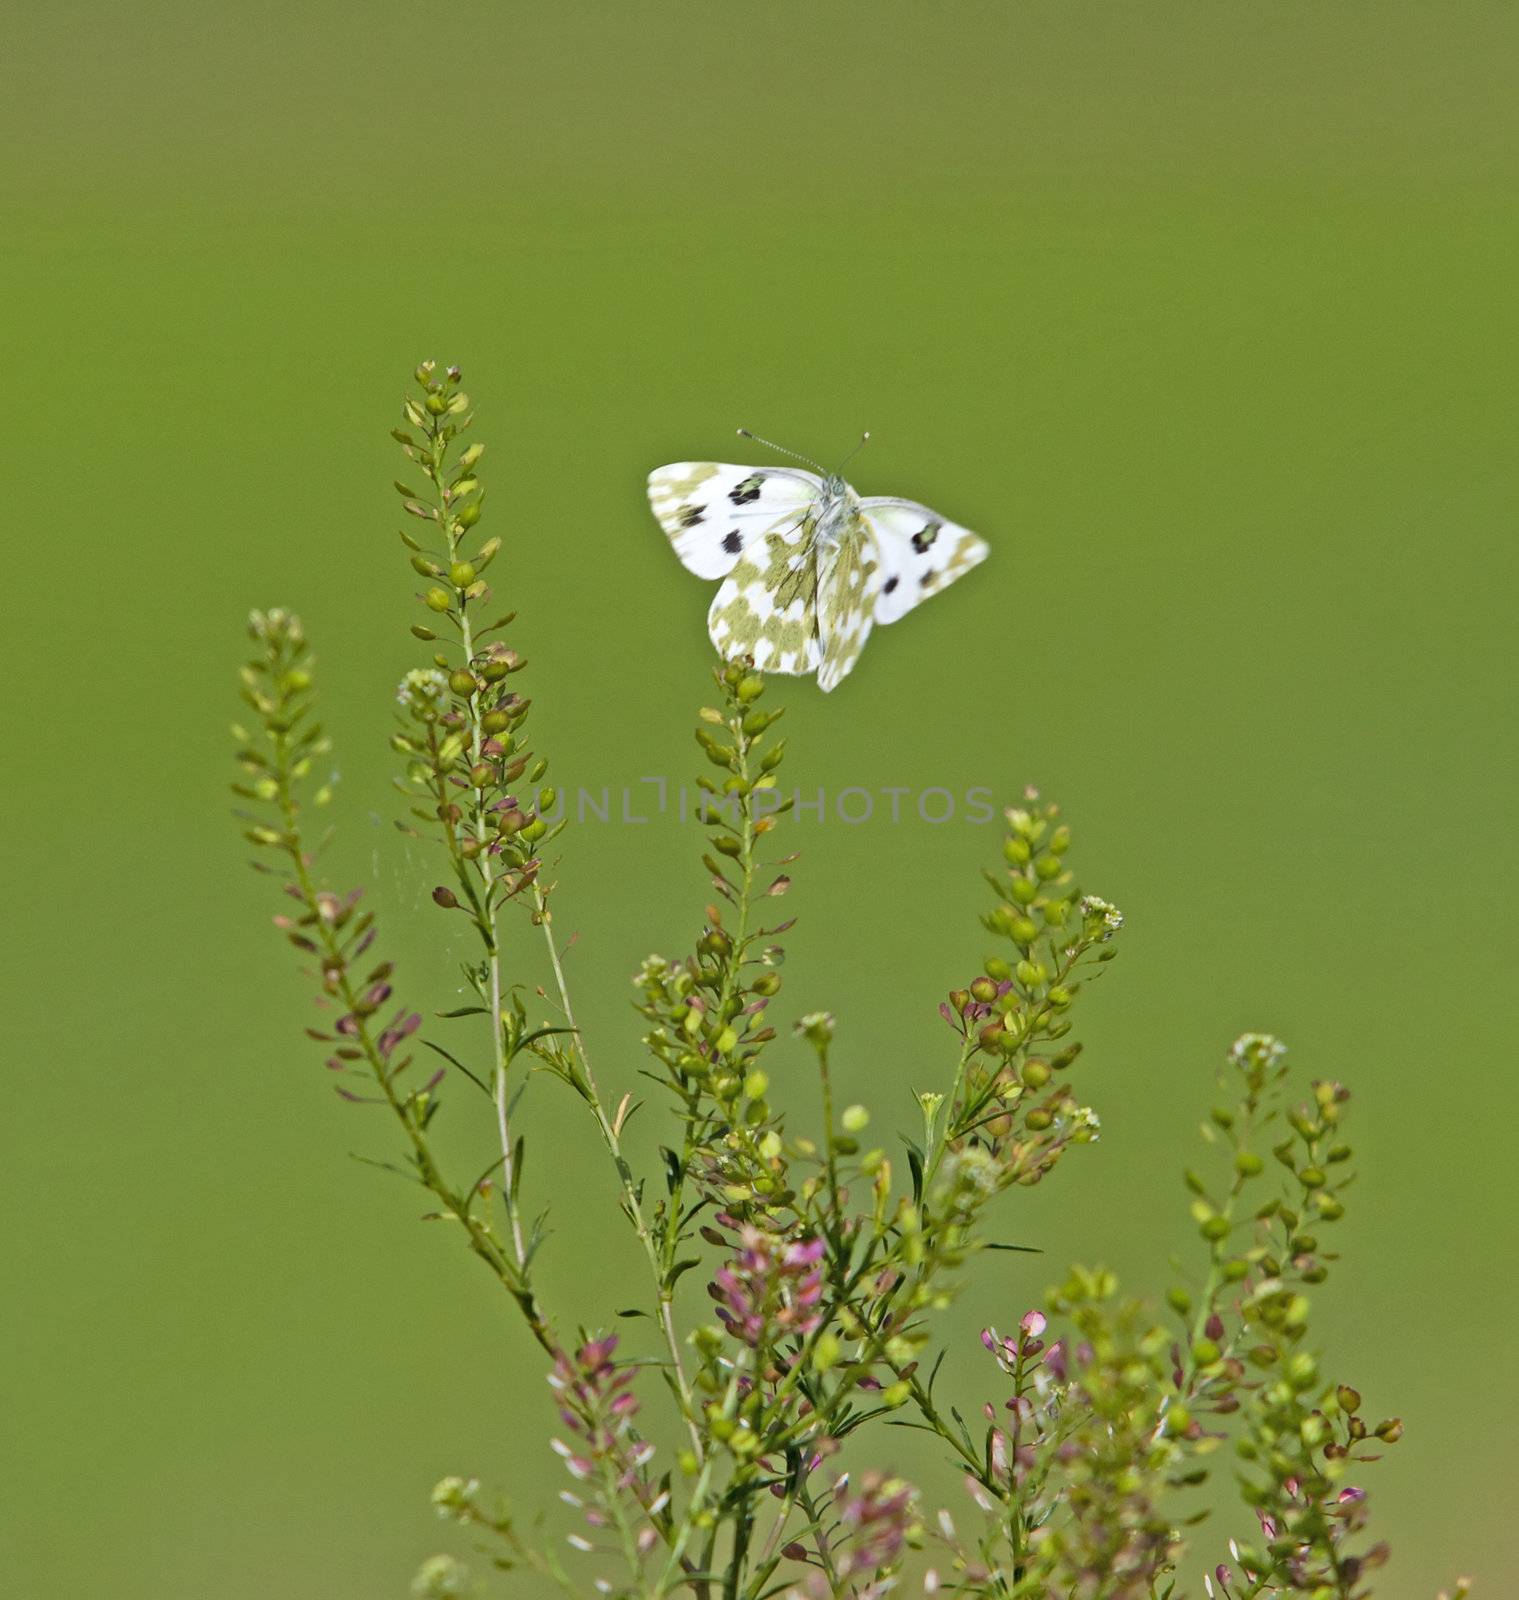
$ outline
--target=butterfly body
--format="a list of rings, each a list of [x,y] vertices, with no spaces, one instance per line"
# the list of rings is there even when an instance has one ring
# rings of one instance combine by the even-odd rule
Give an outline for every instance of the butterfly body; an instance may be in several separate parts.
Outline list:
[[[750,655],[761,670],[789,674],[817,673],[820,687],[830,691],[851,670],[874,624],[892,621],[984,559],[988,548],[978,537],[912,500],[861,497],[839,474],[818,475],[788,467],[765,468],[700,461],[657,468],[649,477],[650,504],[683,564],[702,577],[723,580],[709,612],[709,633],[720,655]]]

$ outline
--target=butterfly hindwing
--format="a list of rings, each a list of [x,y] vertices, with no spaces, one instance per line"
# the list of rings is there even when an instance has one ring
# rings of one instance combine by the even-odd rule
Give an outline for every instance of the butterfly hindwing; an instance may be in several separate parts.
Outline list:
[[[977,535],[951,522],[921,504],[900,498],[864,498],[860,510],[878,548],[881,572],[874,607],[874,621],[884,624],[897,620],[924,599],[942,590],[985,558],[989,547]]]
[[[759,670],[787,674],[803,674],[816,670],[820,658],[817,554],[811,516],[785,513],[758,536],[749,540],[722,584],[709,611],[708,626],[713,645],[724,659],[748,655]]]
[[[858,514],[841,532],[836,543],[819,561],[818,605],[819,631],[822,652],[818,670],[818,686],[825,692],[832,690],[854,666],[870,632],[879,598],[882,571],[875,539],[871,537]]]
[[[684,566],[702,578],[723,578],[733,570],[746,545],[784,516],[797,520],[816,499],[822,485],[812,474],[788,468],[763,468],[712,462],[681,462],[659,467],[648,476],[650,506]]]

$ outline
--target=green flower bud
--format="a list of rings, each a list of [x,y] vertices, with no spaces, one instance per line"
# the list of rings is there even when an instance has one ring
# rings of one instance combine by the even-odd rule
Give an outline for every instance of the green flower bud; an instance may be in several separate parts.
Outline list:
[[[825,1331],[816,1339],[811,1359],[813,1367],[820,1373],[825,1373],[837,1364],[841,1354],[841,1345],[837,1336],[831,1331]]]
[[[1034,864],[1035,872],[1040,881],[1049,881],[1059,876],[1063,869],[1062,864],[1056,856],[1047,854],[1039,857]]]

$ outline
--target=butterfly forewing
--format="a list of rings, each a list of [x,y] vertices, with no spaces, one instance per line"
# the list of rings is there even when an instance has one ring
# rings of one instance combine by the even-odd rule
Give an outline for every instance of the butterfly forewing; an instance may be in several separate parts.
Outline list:
[[[746,545],[784,518],[797,522],[817,498],[822,484],[812,474],[788,468],[763,468],[711,462],[682,462],[659,467],[648,476],[650,506],[684,566],[705,579],[723,578],[732,571]]]
[[[939,592],[985,558],[989,548],[981,538],[916,502],[893,498],[866,498],[861,503],[861,511],[879,552],[880,580],[875,590],[874,621],[884,624],[895,621],[927,597]]]

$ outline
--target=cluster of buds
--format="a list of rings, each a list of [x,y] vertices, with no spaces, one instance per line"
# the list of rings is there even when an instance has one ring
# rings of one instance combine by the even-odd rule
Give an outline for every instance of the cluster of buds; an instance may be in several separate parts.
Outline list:
[[[373,914],[361,908],[361,890],[341,895],[315,886],[299,839],[300,787],[328,746],[314,718],[312,659],[299,616],[277,608],[250,615],[248,631],[258,650],[242,671],[242,698],[259,720],[258,732],[234,726],[243,781],[233,786],[239,799],[259,805],[264,816],[249,816],[245,838],[260,849],[283,851],[293,872],[284,889],[298,909],[278,914],[272,920],[291,945],[312,960],[320,1007],[340,1013],[330,1028],[307,1028],[308,1036],[327,1047],[326,1067],[339,1075],[360,1067],[389,1087],[414,1059],[398,1052],[421,1025],[421,1015],[401,1005],[384,1022],[378,1019],[393,999],[393,964],[385,960],[366,967],[364,960],[377,937]],[[417,1127],[424,1126],[436,1108],[436,1076],[399,1102]],[[338,1095],[359,1103],[375,1098],[336,1082]],[[314,803],[325,804],[329,791],[319,787]]]
[[[446,909],[462,908],[476,918],[487,938],[498,889],[503,900],[521,893],[537,879],[537,852],[559,825],[548,822],[558,797],[543,784],[548,764],[527,747],[525,725],[531,702],[506,685],[527,663],[496,636],[513,620],[509,613],[484,623],[474,609],[490,602],[490,590],[484,574],[502,546],[496,537],[474,546],[485,499],[479,469],[484,446],[476,442],[453,457],[454,446],[473,421],[458,369],[426,362],[414,374],[420,393],[403,405],[408,428],[392,432],[406,457],[428,480],[426,494],[399,480],[395,486],[408,513],[432,526],[433,546],[402,530],[414,570],[431,584],[418,598],[433,620],[412,625],[413,635],[436,643],[443,624],[455,635],[463,656],[440,649],[431,666],[408,673],[398,692],[402,722],[391,743],[407,759],[407,793],[425,793],[427,804],[413,804],[412,815],[425,826],[441,827],[455,868],[457,887],[439,886],[432,898]]]
[[[1054,805],[1037,806],[1038,792],[1029,790],[1029,807],[1009,809],[1004,847],[1005,872],[987,875],[999,903],[982,919],[987,929],[1012,944],[1014,958],[990,957],[984,971],[996,989],[975,996],[990,1009],[977,1037],[983,1046],[1011,1056],[1069,1033],[1071,1025],[1068,1013],[1081,986],[1073,976],[1081,963],[1110,961],[1116,951],[1107,947],[1124,920],[1119,910],[1097,897],[1080,894],[1066,860],[1072,837]]]
[[[848,1474],[838,1478],[831,1498],[835,1521],[831,1530],[817,1530],[822,1549],[805,1584],[789,1590],[788,1600],[829,1600],[844,1594],[852,1600],[879,1600],[897,1587],[906,1555],[923,1542],[917,1490],[902,1478],[870,1470],[853,1482]],[[787,1547],[787,1556],[814,1565],[814,1558],[800,1542]]]
[[[757,1351],[771,1351],[787,1339],[804,1338],[820,1325],[822,1318],[824,1241],[817,1237],[800,1237],[788,1241],[748,1224],[741,1224],[738,1253],[718,1271],[707,1292],[717,1304],[716,1315],[733,1338]],[[710,1242],[721,1242],[723,1236],[710,1228],[702,1230]]]
[[[1182,1469],[1192,1429],[1183,1416],[1167,1418],[1168,1338],[1135,1301],[1120,1300],[1112,1273],[1077,1268],[1052,1299],[1052,1307],[1070,1321],[1074,1331],[1050,1375],[1059,1374],[1059,1429],[1048,1455],[1059,1476],[1048,1492],[1058,1494],[1061,1516],[1050,1516],[1029,1538],[1038,1570],[1047,1575],[1047,1595],[1104,1594],[1119,1600],[1140,1600],[1153,1594],[1156,1581],[1171,1565],[1178,1545],[1174,1527],[1157,1502],[1165,1485],[1189,1480]],[[1045,1330],[1035,1322],[1028,1332]]]
[[[612,1525],[622,1526],[630,1516],[639,1524],[634,1536],[639,1554],[647,1554],[660,1539],[654,1519],[663,1515],[668,1496],[654,1491],[646,1472],[655,1447],[638,1436],[634,1423],[640,1407],[632,1388],[636,1370],[619,1366],[612,1360],[618,1341],[614,1335],[583,1344],[574,1354],[558,1353],[548,1380],[558,1403],[560,1417],[573,1442],[555,1438],[551,1445],[581,1489],[563,1494],[562,1499],[583,1512],[587,1525],[598,1532]],[[569,1542],[581,1550],[594,1550],[592,1542],[577,1534]]]
[[[1061,1410],[1062,1388],[1067,1376],[1067,1352],[1063,1341],[1044,1342],[1048,1318],[1032,1309],[1020,1319],[1017,1335],[1002,1337],[992,1327],[982,1331],[982,1341],[1012,1384],[1012,1393],[1005,1403],[1006,1421],[999,1424],[997,1410],[989,1403],[982,1408],[987,1427],[984,1454],[990,1483],[971,1483],[972,1492],[985,1509],[991,1509],[983,1494],[987,1489],[1019,1499],[1025,1523],[1037,1527],[1047,1518],[1047,1508],[1039,1508],[1032,1483],[1045,1443],[1054,1433]]]
[[[699,776],[712,832],[704,861],[715,895],[692,955],[678,962],[652,956],[636,976],[640,1012],[651,1025],[644,1041],[684,1105],[687,1122],[700,1131],[689,1168],[716,1204],[764,1226],[791,1202],[779,1120],[768,1101],[769,1078],[759,1063],[766,1045],[776,1037],[766,1012],[781,988],[784,951],[772,941],[792,925],[758,926],[757,908],[789,889],[788,858],[765,867],[759,849],[790,802],[760,808],[756,798],[773,790],[785,745],[764,740],[781,713],[760,708],[765,681],[742,661],[720,666],[715,675],[723,704],[703,710],[696,736],[710,763],[727,773],[722,780]]]
[[[1037,806],[1037,791],[1028,791],[1029,806],[1008,811],[1002,874],[987,874],[999,902],[983,920],[987,929],[1013,944],[1012,958],[992,954],[972,981],[952,991],[938,1009],[964,1042],[965,1064],[959,1094],[947,1111],[946,1137],[953,1159],[945,1164],[937,1194],[929,1197],[946,1230],[966,1230],[984,1199],[1013,1185],[1028,1186],[1043,1180],[1071,1145],[1093,1141],[1100,1131],[1096,1115],[1079,1101],[1061,1077],[1078,1060],[1080,1046],[1060,1042],[1071,1030],[1070,1012],[1082,987],[1075,975],[1084,962],[1106,962],[1115,952],[1105,947],[1124,919],[1112,905],[1079,892],[1066,862],[1072,835],[1053,805]]]

